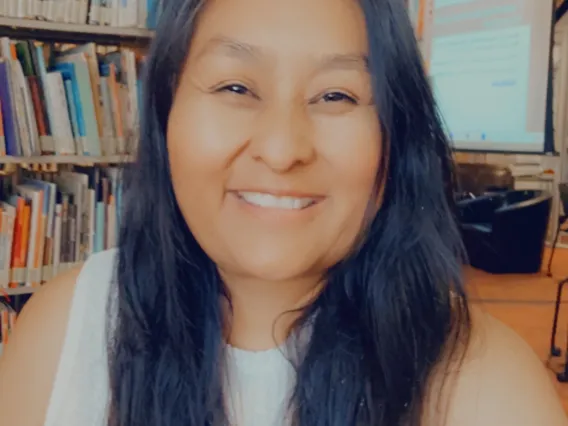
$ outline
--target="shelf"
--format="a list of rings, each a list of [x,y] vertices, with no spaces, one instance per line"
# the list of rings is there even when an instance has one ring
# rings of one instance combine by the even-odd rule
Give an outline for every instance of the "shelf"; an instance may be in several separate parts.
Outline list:
[[[16,37],[32,38],[40,40],[53,41],[74,41],[78,42],[82,41],[87,42],[91,41],[101,44],[118,43],[141,45],[148,44],[153,36],[153,31],[145,29],[133,28],[117,28],[105,26],[82,24],[77,24],[54,22],[41,20],[0,17],[0,31],[3,36]]]
[[[42,287],[19,287],[17,288],[0,288],[0,298],[3,296],[14,296],[21,295],[32,294],[39,290]]]
[[[90,156],[81,156],[71,155],[67,156],[63,155],[56,155],[52,156],[46,155],[45,156],[25,157],[0,156],[0,164],[70,164],[81,165],[102,164],[125,163],[133,162],[133,156],[121,155],[98,157]]]

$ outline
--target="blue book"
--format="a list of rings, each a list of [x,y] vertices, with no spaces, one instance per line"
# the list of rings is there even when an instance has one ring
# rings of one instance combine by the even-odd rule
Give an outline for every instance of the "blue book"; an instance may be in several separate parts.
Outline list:
[[[72,97],[68,100],[69,105],[73,104],[73,108],[70,106],[70,110],[74,110],[76,114],[76,123],[78,131],[76,137],[86,138],[86,132],[84,116],[80,94],[78,82],[76,75],[74,63],[62,63],[55,64],[55,69],[61,73],[67,90],[68,85],[71,90],[70,96]]]
[[[72,131],[74,138],[78,141],[81,135],[79,130],[78,123],[77,112],[75,103],[73,95],[72,85],[70,80],[64,80],[65,91],[67,99],[68,111],[71,123]]]
[[[8,59],[0,58],[0,97],[2,112],[4,132],[5,136],[6,154],[12,156],[17,156],[21,155],[19,139],[19,133],[17,125],[17,118],[13,106],[13,100],[11,90],[11,66]]]

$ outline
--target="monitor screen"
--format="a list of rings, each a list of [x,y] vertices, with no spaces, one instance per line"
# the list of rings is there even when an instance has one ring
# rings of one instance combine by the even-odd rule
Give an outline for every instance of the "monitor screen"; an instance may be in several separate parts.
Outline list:
[[[527,152],[536,153],[545,151],[545,125],[548,77],[553,9],[552,0],[433,0],[429,69],[432,85],[448,134],[457,150],[468,150],[490,152]]]

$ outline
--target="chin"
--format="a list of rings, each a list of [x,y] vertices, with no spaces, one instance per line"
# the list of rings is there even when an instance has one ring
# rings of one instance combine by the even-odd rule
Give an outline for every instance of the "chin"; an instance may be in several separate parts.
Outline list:
[[[279,282],[292,280],[312,272],[309,268],[287,263],[281,259],[277,261],[259,264],[258,262],[250,262],[239,266],[247,275],[256,277],[258,279],[269,282]]]
[[[244,275],[268,282],[288,281],[316,273],[318,269],[314,267],[314,263],[309,256],[300,256],[300,253],[283,253],[279,254],[266,252],[256,256],[248,254],[247,256],[240,255],[236,260],[235,267]]]

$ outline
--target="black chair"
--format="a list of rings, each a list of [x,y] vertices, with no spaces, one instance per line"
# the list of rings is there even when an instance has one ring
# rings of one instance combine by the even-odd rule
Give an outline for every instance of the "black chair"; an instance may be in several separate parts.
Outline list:
[[[495,274],[512,273],[538,273],[541,269],[545,242],[552,202],[552,195],[546,191],[534,190],[513,190],[500,193],[494,193],[475,198],[462,200],[457,203],[459,212],[460,226],[464,243],[470,263],[473,267]]]
[[[559,185],[560,198],[563,208],[563,214],[560,215],[557,230],[552,247],[551,254],[548,266],[548,275],[552,277],[551,270],[551,266],[559,235],[563,226],[568,223],[568,183],[563,183]],[[557,357],[561,355],[561,350],[557,347],[555,342],[556,336],[558,319],[561,302],[563,288],[566,283],[568,283],[568,276],[558,283],[557,294],[555,304],[555,310],[552,329],[550,347],[550,357]],[[561,373],[557,375],[558,380],[562,382],[568,382],[568,350],[565,370]]]
[[[509,168],[504,166],[482,163],[458,163],[456,167],[457,187],[457,193],[459,197],[465,198],[469,195],[480,196],[490,192],[498,192],[512,190],[514,189],[514,178]]]

